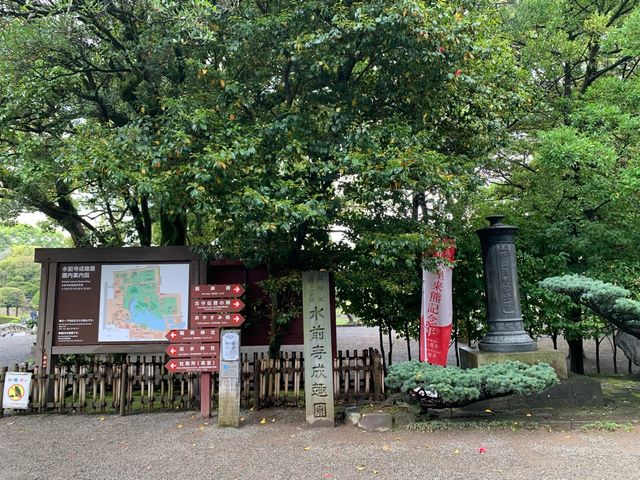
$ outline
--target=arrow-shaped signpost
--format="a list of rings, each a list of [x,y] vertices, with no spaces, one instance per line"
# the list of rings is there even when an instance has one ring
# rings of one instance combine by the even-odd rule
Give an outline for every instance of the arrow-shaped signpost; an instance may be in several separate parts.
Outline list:
[[[211,285],[193,285],[191,289],[190,308],[191,312],[190,323],[191,330],[174,330],[169,332],[166,337],[172,342],[180,342],[180,344],[168,347],[167,354],[178,359],[172,360],[166,365],[168,369],[187,368],[183,371],[197,371],[202,372],[200,378],[200,393],[201,415],[206,418],[210,417],[211,389],[211,372],[220,369],[217,359],[220,336],[219,327],[238,327],[244,323],[244,317],[238,313],[245,307],[244,302],[238,298],[245,292],[245,288],[238,284],[215,284]],[[216,364],[215,370],[208,370],[207,366],[199,367],[199,361],[209,361],[211,355]],[[221,374],[219,417],[224,416],[225,412],[222,401],[224,386]],[[178,362],[182,361],[184,356],[184,362],[197,369],[189,370],[187,366],[181,367]],[[231,401],[239,403],[239,391]],[[239,415],[233,424],[238,427]],[[239,349],[239,333],[238,335],[238,351]]]

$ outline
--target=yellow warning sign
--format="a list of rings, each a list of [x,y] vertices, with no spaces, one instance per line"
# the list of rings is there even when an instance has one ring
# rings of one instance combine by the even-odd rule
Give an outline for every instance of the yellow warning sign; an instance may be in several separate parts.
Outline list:
[[[23,372],[6,372],[4,380],[4,386],[2,394],[2,402],[0,405],[2,408],[17,409],[29,409],[29,401],[31,378],[31,373]]]
[[[23,387],[19,384],[14,384],[9,386],[8,391],[8,395],[11,401],[18,401],[22,399],[24,397],[25,391],[24,387]]]

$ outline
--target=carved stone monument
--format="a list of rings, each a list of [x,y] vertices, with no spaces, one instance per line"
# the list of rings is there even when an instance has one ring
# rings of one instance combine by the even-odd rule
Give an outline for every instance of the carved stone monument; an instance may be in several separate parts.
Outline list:
[[[533,351],[537,350],[537,345],[524,330],[521,312],[515,251],[514,237],[518,227],[502,224],[503,215],[487,216],[491,226],[477,230],[481,243],[489,330],[479,343],[479,350],[490,352],[520,352]]]
[[[305,396],[306,418],[309,425],[324,427],[334,426],[333,358],[332,350],[330,288],[329,273],[325,271],[302,272],[303,307],[305,376]]]

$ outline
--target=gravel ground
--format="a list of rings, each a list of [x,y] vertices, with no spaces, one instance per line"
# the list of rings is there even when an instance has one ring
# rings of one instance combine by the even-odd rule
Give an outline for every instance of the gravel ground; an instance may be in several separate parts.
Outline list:
[[[271,409],[242,412],[244,420],[240,429],[218,429],[216,417],[205,420],[193,412],[138,414],[122,417],[114,415],[13,415],[0,418],[0,480],[125,479],[147,480],[184,478],[207,479],[385,479],[414,478],[478,480],[483,479],[640,479],[640,427],[612,432],[572,430],[556,431],[561,422],[556,422],[553,432],[540,427],[535,430],[491,430],[457,429],[428,433],[404,430],[375,434],[344,425],[331,429],[314,429],[306,426],[302,409]],[[33,336],[0,337],[0,365],[23,361],[29,358]],[[347,327],[338,329],[338,348],[344,350],[377,345],[377,330],[363,327]],[[394,361],[406,359],[406,345],[400,340],[394,352]],[[611,357],[603,350],[603,372],[612,367]],[[587,369],[593,368],[593,349],[587,349]],[[542,413],[534,412],[533,421],[546,426]],[[411,354],[417,355],[417,346],[414,341]],[[450,363],[455,364],[455,355],[450,351]]]
[[[342,351],[358,349],[359,350],[370,347],[379,348],[378,328],[358,326],[357,327],[338,327],[337,332],[337,348]],[[13,335],[15,336],[0,337],[0,366],[9,366],[15,363],[24,362],[32,358],[31,347],[36,337],[32,335]],[[606,374],[614,374],[613,355],[609,342],[605,340],[601,347],[601,373]],[[596,373],[595,354],[595,343],[591,341],[585,341],[585,373]],[[393,345],[393,362],[407,360],[408,356],[405,338],[398,338]],[[620,373],[628,373],[628,362],[622,351],[618,350],[618,368]],[[552,348],[551,339],[541,337],[538,341],[539,348]],[[411,341],[411,354],[413,359],[418,359],[418,345],[417,341]],[[448,364],[456,365],[455,350],[450,348]],[[559,349],[568,355],[568,348],[567,343],[559,339]],[[284,349],[292,351],[302,351],[302,346],[284,347]],[[385,353],[389,350],[387,336],[384,337]],[[634,366],[632,372],[638,372],[638,367]]]
[[[219,429],[215,417],[206,421],[191,413],[138,414],[126,417],[93,415],[65,416],[21,416],[0,418],[0,479],[42,480],[91,479],[169,479],[184,478],[207,479],[390,479],[413,478],[478,480],[483,479],[640,479],[640,429],[605,433],[573,431],[454,430],[426,433],[405,430],[386,433],[366,433],[354,427],[342,425],[332,429],[315,429],[305,426],[302,411],[281,409],[244,413],[246,418],[241,429]],[[263,415],[267,424],[259,423]]]

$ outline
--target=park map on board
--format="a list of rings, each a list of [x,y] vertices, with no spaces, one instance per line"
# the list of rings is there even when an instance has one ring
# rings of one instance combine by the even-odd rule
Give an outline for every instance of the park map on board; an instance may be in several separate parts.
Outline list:
[[[99,332],[99,342],[164,341],[167,330],[187,328],[189,269],[188,264],[162,264],[158,265],[102,265]]]

